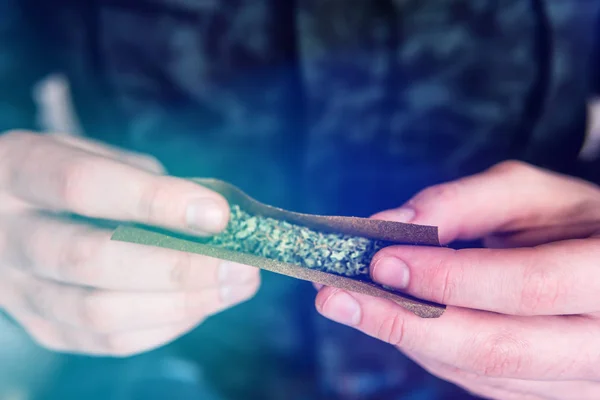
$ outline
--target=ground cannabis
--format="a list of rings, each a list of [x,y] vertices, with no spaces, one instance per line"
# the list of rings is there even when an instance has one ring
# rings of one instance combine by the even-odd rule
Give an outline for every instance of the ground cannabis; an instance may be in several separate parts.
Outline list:
[[[207,244],[220,247],[239,252],[247,253],[275,260],[345,276],[369,278],[369,265],[374,254],[386,245],[384,242],[348,235],[323,233],[276,219],[250,215],[238,206],[232,205],[229,226],[220,234],[207,240]]]

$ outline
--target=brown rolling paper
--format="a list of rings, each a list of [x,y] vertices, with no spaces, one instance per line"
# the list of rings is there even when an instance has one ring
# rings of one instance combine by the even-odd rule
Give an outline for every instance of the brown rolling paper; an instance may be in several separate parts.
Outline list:
[[[113,233],[112,240],[141,244],[200,254],[249,265],[269,271],[304,280],[391,300],[422,318],[437,318],[445,311],[444,306],[417,299],[379,285],[371,281],[368,274],[370,259],[379,249],[392,244],[401,244],[439,246],[437,227],[398,223],[363,218],[311,215],[292,212],[263,204],[253,199],[231,184],[213,179],[191,179],[195,182],[222,194],[230,203],[232,214],[229,225],[223,233],[210,238],[198,238],[171,232],[159,231],[153,228],[122,225]]]

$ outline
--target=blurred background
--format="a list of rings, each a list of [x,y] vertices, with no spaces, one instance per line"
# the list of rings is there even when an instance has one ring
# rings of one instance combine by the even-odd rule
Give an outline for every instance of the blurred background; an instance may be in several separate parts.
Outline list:
[[[0,0],[0,115],[11,115],[1,129],[32,126],[44,132],[99,137],[116,145],[156,155],[175,176],[217,176],[236,184],[261,201],[299,211],[362,216],[398,205],[426,186],[472,173],[507,158],[518,158],[563,172],[596,179],[599,173],[600,129],[598,4],[591,0],[311,0],[296,1],[144,0]],[[314,309],[314,291],[310,284],[264,273],[263,287],[256,299],[212,318],[195,331],[162,349],[130,359],[103,359],[54,354],[38,347],[8,317],[0,315],[0,400],[109,399],[295,400],[308,399],[468,399],[470,395],[429,375],[388,346],[319,317]],[[25,51],[30,23],[49,40],[39,59]],[[31,76],[26,85],[32,103],[11,97],[21,76]],[[308,150],[299,160],[298,147]],[[26,10],[29,18],[13,10]]]

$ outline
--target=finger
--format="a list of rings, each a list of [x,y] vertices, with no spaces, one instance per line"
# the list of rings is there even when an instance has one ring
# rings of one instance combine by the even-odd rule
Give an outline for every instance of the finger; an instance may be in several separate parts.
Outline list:
[[[446,248],[433,248],[402,246],[387,247],[375,255],[371,268],[371,274],[374,280],[385,285],[395,287],[417,297],[445,304],[515,315],[553,315],[578,314],[597,311],[600,306],[597,295],[600,290],[600,277],[596,262],[600,254],[600,240],[588,239],[554,243],[533,248],[513,249],[470,249],[454,250]]]
[[[474,391],[487,398],[493,389],[504,391],[507,395],[498,398],[504,399],[512,395],[519,399],[523,396],[534,396],[538,399],[551,400],[596,400],[600,391],[600,383],[590,381],[555,381],[551,382],[545,381],[485,377],[470,372],[465,371],[423,356],[416,352],[404,353],[407,356],[433,375],[467,388],[478,388]]]
[[[591,366],[600,354],[596,339],[598,327],[591,320],[580,317],[513,317],[479,311],[449,307],[441,317],[436,319],[421,319],[390,301],[330,288],[325,288],[318,293],[316,300],[317,311],[330,319],[353,327],[367,334],[394,345],[403,351],[417,352],[446,364],[484,376],[541,380],[572,379],[592,380],[597,374]],[[585,349],[585,351],[574,351],[574,349]]]
[[[74,285],[82,285],[100,289],[127,291],[191,291],[210,287],[215,288],[250,282],[259,282],[259,270],[253,267],[229,262],[206,256],[153,247],[114,241],[110,240],[111,231],[94,228],[88,225],[32,213],[24,213],[0,219],[0,238],[6,238],[0,241],[0,264],[7,266],[14,267],[40,277]]]
[[[87,217],[131,221],[204,234],[213,234],[219,232],[226,226],[229,214],[228,202],[220,195],[193,182],[164,176],[157,176],[125,164],[59,143],[47,136],[23,133],[11,133],[0,138],[0,188],[22,199],[40,206],[76,213]]]
[[[56,140],[67,145],[81,149],[94,154],[113,159],[117,161],[122,162],[147,171],[154,174],[162,175],[166,174],[166,170],[162,164],[152,156],[131,152],[89,139],[66,134],[54,134],[50,136]]]
[[[543,228],[537,228],[506,234],[498,234],[489,236],[484,239],[484,246],[491,248],[505,248],[532,247],[557,241],[572,239],[582,239],[597,235],[600,230],[600,222],[589,222],[591,223],[568,224],[564,224]]]
[[[457,240],[474,240],[494,233],[552,226],[565,223],[572,224],[595,222],[600,221],[600,193],[595,185],[573,178],[569,178],[516,162],[507,162],[482,173],[456,181],[432,187],[421,192],[400,209],[384,211],[373,218],[395,220],[439,227],[440,242],[447,243]]]
[[[57,352],[98,356],[129,357],[153,350],[168,344],[191,330],[197,325],[197,321],[190,321],[180,322],[174,325],[112,334],[108,335],[91,333],[71,328],[59,326],[55,323],[34,315],[23,313],[16,313],[14,318],[29,334],[39,345]]]
[[[258,283],[234,286],[221,289],[208,289],[194,292],[146,293],[116,292],[93,290],[85,288],[58,284],[54,282],[36,279],[22,275],[18,277],[12,276],[12,284],[18,294],[6,303],[8,312],[14,313],[20,310],[37,315],[49,321],[53,321],[85,331],[107,333],[122,332],[171,325],[185,321],[201,321],[209,316],[247,300],[255,294],[258,289]]]
[[[449,382],[453,383],[474,395],[487,399],[510,400],[551,400],[556,397],[550,396],[539,397],[538,393],[518,389],[511,383],[519,381],[514,379],[496,378],[492,378],[481,376],[471,372],[465,371],[423,356],[413,352],[405,354],[431,374]],[[555,382],[543,382],[535,381],[547,387],[551,386]]]

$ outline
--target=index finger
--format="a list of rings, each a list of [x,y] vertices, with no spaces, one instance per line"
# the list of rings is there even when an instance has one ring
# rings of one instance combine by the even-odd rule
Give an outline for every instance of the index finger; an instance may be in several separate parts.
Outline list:
[[[597,186],[587,182],[558,174],[518,162],[506,162],[497,165],[487,171],[451,182],[429,187],[418,194],[400,209],[384,211],[375,215],[376,219],[381,219],[425,225],[439,226],[440,243],[445,244],[458,240],[473,240],[499,233],[511,233],[519,231],[557,226],[588,224],[597,221],[600,217],[599,211],[600,193]]]
[[[325,288],[318,294],[316,301],[317,309],[325,316],[339,322],[347,324],[369,335],[391,344],[404,351],[415,352],[453,366],[485,376],[543,380],[596,379],[597,373],[590,362],[600,356],[599,348],[595,345],[597,333],[589,319],[577,317],[516,317],[454,307],[449,307],[441,317],[436,319],[424,319],[416,316],[390,301],[331,288]],[[585,349],[585,351],[574,351],[574,349]]]
[[[46,136],[18,132],[2,137],[0,165],[0,188],[22,199],[42,207],[76,213],[87,217],[117,220],[124,220],[166,227],[178,230],[190,230],[203,234],[218,233],[227,225],[229,212],[227,201],[220,195],[195,183],[171,177],[157,176],[126,164],[65,145]]]
[[[553,243],[533,248],[507,249],[468,249],[454,250],[446,248],[433,248],[402,246],[395,246],[383,249],[374,257],[371,268],[371,275],[375,281],[404,291],[419,298],[444,304],[515,315],[560,315],[596,312],[600,309],[600,302],[596,294],[600,291],[600,272],[595,264],[600,254],[600,243],[596,238]]]

